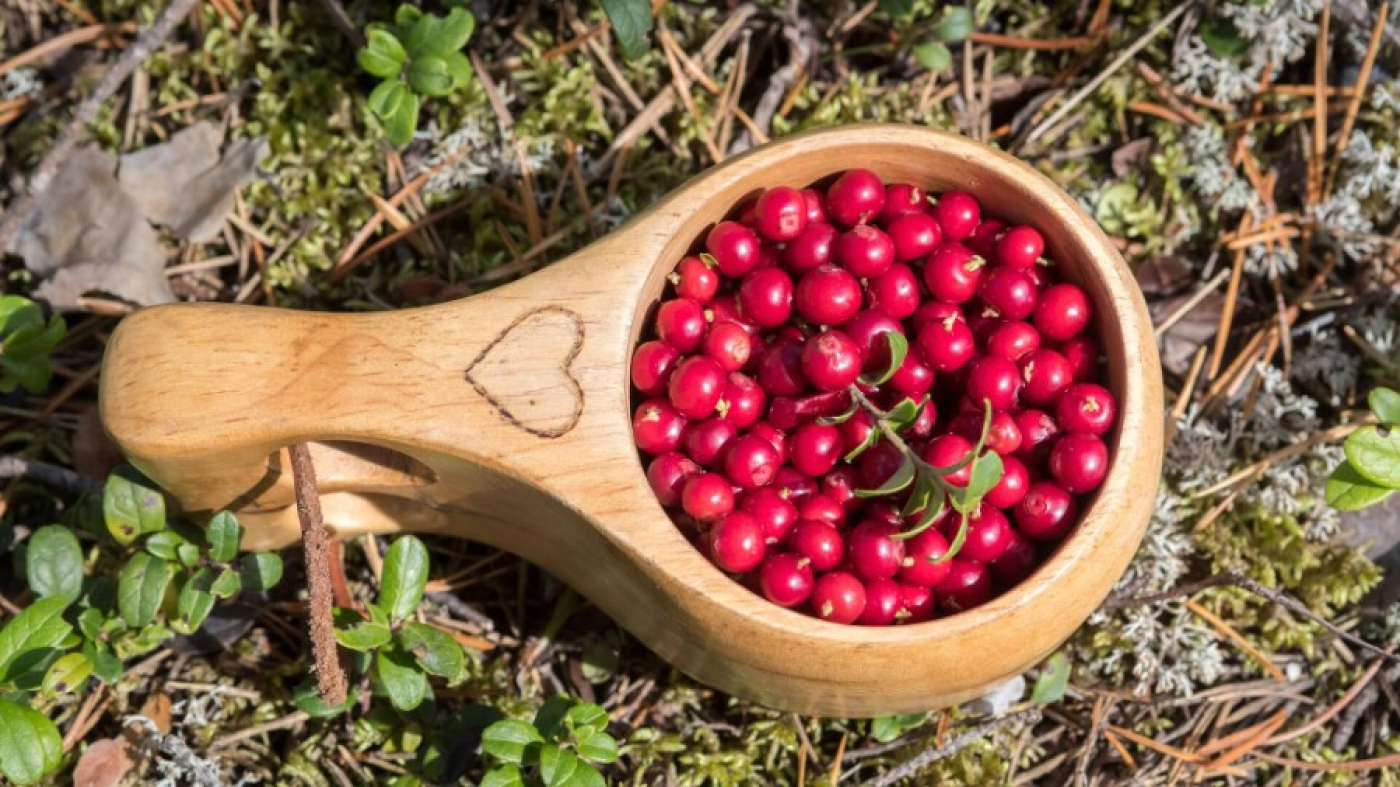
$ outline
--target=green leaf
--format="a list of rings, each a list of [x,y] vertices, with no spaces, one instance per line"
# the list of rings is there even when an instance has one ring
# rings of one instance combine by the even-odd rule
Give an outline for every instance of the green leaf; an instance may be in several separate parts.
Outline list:
[[[172,569],[170,563],[147,553],[139,552],[132,556],[120,575],[118,590],[118,606],[122,617],[128,625],[134,628],[141,628],[152,622],[159,610],[172,577]]]
[[[942,513],[946,503],[946,496],[936,490],[931,498],[932,502],[923,509],[923,513],[915,523],[907,530],[891,537],[897,540],[907,540],[930,528]]]
[[[116,683],[122,677],[124,666],[122,661],[114,655],[106,643],[90,641],[85,642],[82,651],[92,665],[94,674],[104,683],[110,685]]]
[[[911,51],[916,61],[927,70],[934,73],[941,73],[947,71],[952,65],[952,54],[946,45],[939,41],[931,39],[915,45]]]
[[[233,514],[227,511],[221,511],[213,516],[206,531],[206,538],[209,548],[209,556],[212,560],[223,563],[231,562],[237,555],[243,535],[242,527]]]
[[[544,739],[534,725],[516,720],[502,720],[492,724],[483,732],[481,742],[483,751],[500,761],[518,765],[525,762],[531,748],[544,744]]]
[[[874,445],[881,437],[880,431],[876,428],[872,428],[861,443],[846,454],[843,458],[844,461],[851,462]]]
[[[371,622],[365,622],[346,628],[334,628],[334,636],[338,643],[344,647],[359,652],[366,652],[380,647],[390,642],[393,636],[391,629],[387,626]]]
[[[937,24],[930,31],[937,40],[947,43],[954,43],[963,41],[971,35],[974,22],[971,11],[963,5],[944,5],[944,14]]]
[[[913,0],[879,0],[878,7],[893,20],[898,20],[912,14],[914,9],[914,4]]]
[[[569,710],[579,704],[579,700],[571,696],[563,694],[558,694],[547,699],[536,713],[533,723],[538,732],[549,742],[555,742],[566,732],[565,721]]]
[[[413,614],[422,598],[429,574],[429,553],[423,542],[413,535],[406,535],[395,540],[385,557],[381,578],[380,602],[385,606],[393,622],[397,623]]]
[[[616,739],[604,732],[598,731],[586,735],[580,734],[575,736],[575,748],[581,758],[591,762],[608,764],[615,762],[619,755],[619,748]]]
[[[1050,704],[1058,701],[1064,697],[1071,673],[1071,664],[1063,652],[1056,652],[1046,662],[1045,667],[1038,677],[1032,693],[1032,702],[1039,704]]]
[[[855,490],[854,496],[864,498],[877,497],[894,494],[907,488],[914,480],[916,467],[913,458],[906,453],[901,464],[886,482],[877,488],[870,490]]]
[[[842,413],[834,416],[824,416],[816,418],[816,422],[823,425],[838,425],[847,421],[855,415],[861,408],[858,402],[853,401],[848,409]]]
[[[454,52],[444,58],[449,74],[452,78],[454,87],[459,88],[465,87],[472,81],[474,74],[469,58],[463,52]]]
[[[650,0],[599,0],[609,20],[620,48],[625,59],[634,60],[646,53],[648,46],[648,34],[653,25],[653,20]]]
[[[61,597],[49,597],[32,603],[0,629],[0,684],[8,683],[34,666],[36,659],[46,657],[68,639],[74,628],[61,616],[69,603]]]
[[[616,674],[620,660],[620,641],[611,631],[600,635],[587,638],[583,644],[581,671],[585,679],[595,685],[607,682]]]
[[[239,572],[242,588],[252,592],[269,590],[279,582],[283,573],[283,565],[279,554],[268,552],[255,552],[243,556],[239,561]]]
[[[394,707],[405,712],[414,710],[423,702],[429,691],[427,677],[416,664],[411,656],[393,645],[377,649],[375,659],[375,676]]]
[[[912,714],[902,714],[877,717],[871,720],[871,733],[877,742],[887,743],[898,738],[907,731],[922,724],[927,719],[927,713],[916,713]]]
[[[239,574],[231,568],[223,568],[209,588],[209,592],[217,598],[222,599],[227,599],[237,594],[241,589],[241,582]]]
[[[36,782],[59,765],[62,755],[62,739],[55,724],[39,712],[0,696],[0,772],[16,785],[28,785]]]
[[[130,544],[140,535],[164,530],[166,526],[166,515],[164,498],[147,479],[128,466],[124,466],[110,474],[106,479],[103,498],[103,513],[108,530],[118,542],[124,545]]]
[[[1360,475],[1375,484],[1393,489],[1400,489],[1400,428],[1392,429],[1382,426],[1366,426],[1349,435],[1343,447],[1348,460]]]
[[[177,561],[187,568],[193,568],[200,562],[200,552],[198,547],[192,543],[187,542],[177,546],[175,550]]]
[[[96,639],[100,638],[101,627],[104,621],[102,610],[90,607],[81,612],[78,616],[78,629],[86,639]]]
[[[965,487],[953,489],[949,497],[955,509],[969,514],[977,508],[985,494],[991,490],[1001,479],[1004,470],[1004,466],[1000,456],[994,452],[987,452],[973,459],[969,480]]]
[[[889,351],[886,365],[877,371],[860,375],[859,381],[868,385],[881,385],[888,381],[898,370],[904,362],[908,352],[908,342],[906,337],[897,331],[889,331],[879,336],[884,339]],[[872,348],[872,355],[876,352]]]
[[[404,40],[404,44],[410,57],[415,60],[425,57],[444,58],[462,49],[474,31],[475,20],[472,14],[461,8],[453,8],[445,18],[426,14],[413,22]]]
[[[601,706],[590,703],[580,703],[569,709],[565,716],[565,722],[569,729],[576,733],[580,731],[591,731],[595,732],[605,730],[609,721],[607,713]]]
[[[189,543],[182,535],[171,530],[163,530],[147,538],[142,545],[146,550],[157,557],[172,561],[178,560],[178,548]]]
[[[429,673],[452,680],[458,678],[465,669],[465,655],[460,644],[448,634],[430,625],[410,621],[395,635],[399,646],[412,655],[418,664]]]
[[[0,335],[7,336],[17,333],[25,329],[31,329],[43,326],[43,313],[41,307],[29,298],[17,295],[2,295],[0,299]]]
[[[420,103],[420,99],[416,94],[405,91],[404,97],[397,110],[391,116],[384,118],[386,135],[390,142],[398,146],[407,145],[412,139],[417,127]]]
[[[47,356],[34,357],[0,354],[0,372],[5,372],[9,374],[0,374],[0,393],[8,393],[14,391],[17,385],[32,393],[42,393],[47,387],[51,379],[51,365]]]
[[[172,628],[180,633],[188,635],[197,631],[213,609],[214,597],[210,590],[213,584],[213,572],[206,568],[201,568],[183,585],[177,598],[176,607],[177,618],[171,622]]]
[[[395,24],[406,31],[414,25],[423,15],[422,11],[416,7],[406,3],[399,6],[395,14]]]
[[[42,681],[41,688],[44,693],[52,695],[66,694],[79,691],[93,673],[93,665],[89,658],[81,652],[73,652],[62,656],[49,667]]]
[[[554,746],[543,746],[540,751],[540,776],[546,787],[564,787],[571,784],[575,773],[582,767],[586,767],[572,751]]]
[[[1225,58],[1241,55],[1248,51],[1250,44],[1239,32],[1230,19],[1222,17],[1214,17],[1202,23],[1198,29],[1198,33],[1207,50],[1216,57]]]
[[[382,119],[392,118],[398,111],[407,94],[407,92],[401,82],[396,79],[385,79],[371,93],[368,99],[368,106],[373,113]]]
[[[414,59],[407,72],[408,84],[419,94],[436,97],[448,95],[452,90],[454,82],[444,59],[432,55]]]
[[[1384,387],[1377,387],[1368,394],[1368,404],[1370,409],[1380,422],[1391,425],[1400,425],[1400,392]]]
[[[356,692],[350,692],[344,702],[339,705],[329,705],[321,698],[317,684],[314,680],[307,680],[297,687],[293,695],[293,700],[296,707],[314,718],[329,718],[340,715],[346,712],[354,705]]]
[[[76,537],[69,529],[61,525],[49,525],[40,528],[31,535],[26,544],[26,572],[30,588],[41,598],[56,597],[72,602],[81,595],[84,576],[84,562],[82,550]]]
[[[1327,503],[1340,511],[1353,511],[1363,509],[1383,501],[1396,491],[1374,483],[1360,474],[1349,461],[1343,461],[1331,474],[1326,482],[1325,493]]]
[[[888,420],[892,429],[896,432],[900,432],[912,425],[918,418],[921,411],[928,401],[928,397],[926,396],[917,401],[911,398],[901,399],[889,412]]]
[[[357,62],[363,70],[377,77],[388,79],[397,77],[407,59],[403,46],[394,35],[384,29],[368,29],[367,34],[367,45],[357,52]]]
[[[480,787],[524,787],[525,781],[518,767],[513,764],[506,764],[493,769],[487,772],[480,783]]]

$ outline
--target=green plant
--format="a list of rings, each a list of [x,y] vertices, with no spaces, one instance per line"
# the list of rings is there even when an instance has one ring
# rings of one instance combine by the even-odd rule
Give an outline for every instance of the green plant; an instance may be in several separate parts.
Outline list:
[[[899,34],[895,44],[906,46],[917,61],[929,71],[943,72],[952,66],[952,54],[947,45],[966,40],[972,33],[974,22],[973,12],[965,6],[948,4],[943,6],[941,13],[935,16],[913,0],[880,0],[879,6],[890,18]]]
[[[366,28],[366,45],[358,54],[358,62],[363,69],[382,80],[370,95],[368,103],[372,112],[384,122],[387,137],[396,145],[403,146],[410,142],[416,127],[423,97],[443,97],[470,83],[473,74],[470,62],[462,50],[474,31],[475,22],[472,13],[456,7],[445,17],[422,13],[416,6],[400,5],[392,24],[372,24]]]
[[[66,329],[64,320],[56,314],[45,322],[41,308],[28,298],[14,295],[0,296],[0,393],[10,393],[21,385],[30,393],[38,394],[47,388],[52,372],[49,356],[54,347],[62,338]]]
[[[1332,473],[1326,485],[1326,502],[1341,510],[1358,510],[1382,502],[1400,488],[1400,392],[1383,386],[1370,391],[1367,404],[1380,423],[1362,427],[1349,435],[1344,445],[1346,458]]]
[[[481,783],[482,787],[522,787],[526,785],[545,785],[564,787],[589,787],[605,785],[605,781],[594,765],[612,763],[618,758],[619,750],[616,740],[606,732],[609,717],[603,708],[563,695],[557,695],[544,703],[531,722],[516,720],[501,720],[486,728],[482,738],[482,750],[500,764],[487,772]]]
[[[67,526],[55,524],[38,528],[23,545],[24,576],[37,599],[0,629],[0,773],[18,785],[32,784],[59,765],[62,749],[58,728],[46,714],[60,695],[80,694],[92,678],[111,685],[121,678],[124,660],[152,650],[174,633],[190,634],[198,630],[219,599],[230,599],[245,590],[267,590],[279,581],[283,567],[277,554],[261,552],[238,555],[244,530],[230,512],[216,513],[203,531],[179,520],[167,521],[163,497],[143,478],[126,468],[108,477],[101,503],[105,532],[92,528],[100,542],[108,534],[121,552],[122,564],[91,576],[79,537]]]
[[[624,57],[629,60],[633,60],[645,53],[647,46],[647,35],[653,24],[653,18],[650,0],[599,0],[600,5],[607,16]]]

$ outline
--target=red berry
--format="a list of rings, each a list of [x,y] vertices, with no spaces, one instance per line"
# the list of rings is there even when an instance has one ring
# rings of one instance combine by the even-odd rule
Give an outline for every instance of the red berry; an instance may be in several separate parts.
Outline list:
[[[835,265],[823,264],[804,273],[796,286],[795,303],[798,314],[807,322],[819,326],[837,326],[849,320],[860,310],[862,298],[860,283],[852,274]]]
[[[868,626],[887,626],[895,623],[902,608],[903,597],[898,584],[888,579],[867,580],[866,585],[867,602],[861,615],[857,620],[858,624]]]
[[[685,436],[685,452],[694,461],[707,468],[714,468],[720,463],[726,450],[738,434],[738,429],[732,421],[722,418],[713,418],[691,425]]]
[[[896,623],[910,624],[927,621],[933,617],[935,610],[933,593],[930,588],[920,585],[913,585],[901,583],[899,587],[901,596],[901,611],[905,616],[896,615]]]
[[[994,219],[987,219],[980,222],[968,237],[963,241],[966,245],[980,255],[987,257],[993,256],[996,243],[1005,226],[1002,222]]]
[[[701,472],[699,466],[689,458],[677,452],[668,452],[658,456],[648,465],[647,476],[649,484],[661,504],[667,507],[675,506],[680,502],[682,490],[689,479]]]
[[[673,372],[668,385],[669,399],[675,410],[685,417],[698,420],[708,417],[714,410],[726,390],[728,381],[725,372],[713,359],[703,356],[692,356],[682,361]]]
[[[670,375],[680,356],[680,352],[662,341],[654,340],[639,345],[633,355],[631,370],[631,378],[634,385],[642,394],[649,396],[661,395],[665,391]]]
[[[708,321],[712,324],[718,324],[726,322],[734,322],[753,331],[757,331],[757,326],[753,324],[739,312],[736,295],[731,293],[716,296],[706,307]]]
[[[949,191],[940,196],[933,209],[933,214],[941,226],[944,238],[953,241],[959,241],[969,236],[980,222],[980,206],[973,196],[965,192]]]
[[[936,371],[943,372],[955,371],[965,365],[973,356],[975,349],[974,337],[970,328],[963,321],[950,317],[940,322],[932,322],[925,325],[920,329],[916,339],[916,349],[921,360]]]
[[[799,235],[787,243],[783,253],[783,259],[788,268],[798,274],[831,262],[835,243],[839,233],[835,227],[824,222],[814,222],[807,225]]]
[[[913,314],[919,306],[920,297],[918,278],[909,267],[901,263],[897,263],[886,272],[869,280],[867,290],[870,308],[884,313],[896,319],[902,319]]]
[[[751,515],[736,511],[723,516],[708,535],[710,557],[716,565],[726,572],[743,573],[758,567],[763,561],[766,551],[765,539],[760,525]]]
[[[676,450],[679,446],[687,426],[687,421],[665,399],[655,398],[643,402],[634,413],[633,421],[634,439],[639,449],[646,453],[655,455]]]
[[[856,470],[848,465],[840,465],[834,469],[821,479],[819,487],[821,494],[836,501],[848,511],[858,507],[863,501],[855,496],[855,491],[858,487],[858,483]]]
[[[757,375],[759,383],[768,394],[780,396],[796,396],[806,392],[808,385],[802,370],[803,345],[797,342],[781,341],[770,345],[760,361]]]
[[[936,527],[931,527],[905,541],[905,555],[898,572],[898,577],[901,582],[930,587],[941,583],[948,575],[951,563],[947,560],[940,560],[948,551],[949,543]]]
[[[730,278],[740,278],[758,266],[760,254],[759,240],[752,230],[740,223],[725,220],[716,225],[706,237],[706,249],[715,259],[721,273]]]
[[[766,440],[750,433],[734,440],[724,457],[724,466],[725,474],[735,485],[745,489],[752,489],[765,486],[771,482],[782,462],[777,450]]]
[[[899,321],[880,311],[866,310],[858,313],[842,326],[842,330],[855,342],[860,356],[864,361],[864,366],[880,366],[888,363],[888,341],[879,338],[882,334],[894,332],[903,334],[903,329]]]
[[[1092,491],[1100,486],[1108,470],[1108,454],[1106,446],[1098,436],[1081,433],[1068,433],[1058,439],[1050,452],[1048,466],[1052,477],[1069,492],[1081,494]]]
[[[1044,251],[1044,240],[1038,231],[1031,226],[1019,225],[1005,230],[995,242],[995,254],[1000,264],[1019,269],[1028,269],[1034,266]]]
[[[874,419],[865,410],[858,410],[854,415],[838,426],[842,439],[842,454],[848,453],[863,445],[875,429]]]
[[[895,259],[899,262],[908,262],[929,254],[938,246],[942,238],[942,230],[937,221],[929,214],[915,213],[896,218],[887,225],[887,231],[893,243]]]
[[[929,300],[921,304],[909,321],[911,327],[916,334],[927,325],[933,323],[941,323],[951,319],[962,322],[966,322],[965,315],[959,306],[947,302]]]
[[[894,246],[890,236],[881,230],[871,225],[857,225],[840,236],[836,241],[835,254],[837,261],[852,274],[865,278],[878,276],[890,269],[894,262]]]
[[[748,435],[760,438],[767,442],[777,452],[779,465],[785,464],[788,455],[787,442],[787,435],[780,429],[768,422],[760,422],[750,428]]]
[[[656,325],[657,335],[661,340],[681,353],[691,353],[698,348],[708,327],[704,308],[693,301],[682,299],[675,299],[661,304],[657,312]]]
[[[801,361],[803,374],[811,384],[822,390],[831,391],[843,389],[855,382],[861,371],[862,360],[855,342],[846,334],[837,330],[828,330],[808,339],[803,347]]]
[[[1070,366],[1074,381],[1079,382],[1085,382],[1094,381],[1097,377],[1097,366],[1099,358],[1099,348],[1096,340],[1088,336],[1082,335],[1065,342],[1059,346],[1059,351],[1065,358]]]
[[[971,560],[955,557],[950,562],[949,576],[934,589],[935,595],[941,608],[950,613],[968,610],[984,603],[992,598],[993,592],[990,573],[984,564]]]
[[[918,214],[928,214],[930,206],[923,190],[917,186],[905,183],[896,183],[886,187],[884,206],[879,216],[881,223],[887,224],[903,216]]]
[[[998,410],[993,412],[987,431],[986,448],[1002,456],[1006,456],[1016,452],[1021,447],[1022,435],[1014,417],[1008,412]],[[972,410],[955,417],[949,426],[951,431],[974,443],[980,438],[985,416],[980,410]]]
[[[929,399],[922,404],[914,421],[908,428],[908,433],[916,437],[923,438],[932,434],[937,418],[937,412],[935,404]]]
[[[828,189],[826,195],[826,211],[833,221],[841,225],[852,226],[871,220],[881,212],[885,201],[885,188],[878,175],[866,169],[851,169],[839,176]]]
[[[1010,542],[1000,557],[989,565],[994,578],[1004,586],[1012,586],[1020,583],[1028,577],[1039,564],[1040,560],[1033,542],[1013,529]]]
[[[792,312],[793,282],[787,273],[778,268],[761,268],[750,273],[743,280],[738,292],[738,302],[741,313],[760,328],[775,328],[787,322]]]
[[[783,466],[775,476],[771,487],[796,503],[800,502],[817,492],[817,484],[814,479],[789,466]]]
[[[921,458],[930,465],[939,468],[947,468],[959,463],[971,453],[974,444],[955,434],[944,434],[932,439],[924,449]],[[961,487],[966,486],[970,477],[971,463],[942,478],[949,485]]]
[[[1012,527],[1003,513],[989,504],[981,504],[968,521],[968,528],[962,548],[959,554],[969,559],[984,563],[990,562],[999,558],[1009,546],[1012,540]]]
[[[715,408],[721,418],[731,421],[738,429],[743,430],[751,427],[762,417],[766,403],[766,394],[757,382],[743,374],[735,372],[729,374],[725,392]]]
[[[1058,284],[1050,287],[1040,294],[1034,314],[1035,326],[1046,339],[1053,341],[1066,341],[1078,335],[1088,326],[1092,313],[1088,297],[1082,289],[1072,284]]]
[[[986,341],[986,348],[989,355],[997,356],[1012,361],[1018,361],[1028,354],[1038,349],[1040,345],[1040,334],[1031,324],[1020,321],[1004,322],[991,331]]]
[[[994,410],[1008,410],[1015,406],[1020,385],[1020,373],[1015,363],[997,356],[984,356],[971,365],[967,382],[966,393],[968,400],[980,406],[986,401]]]
[[[827,217],[824,205],[824,197],[820,191],[808,188],[801,191],[804,200],[805,214],[809,223],[820,222],[827,222]]]
[[[760,524],[769,543],[778,543],[785,539],[797,521],[798,513],[796,505],[771,486],[746,492],[742,497],[739,503],[740,510],[753,516]]]
[[[1069,386],[1061,393],[1056,406],[1056,415],[1062,428],[1071,432],[1081,432],[1098,436],[1105,435],[1113,425],[1116,413],[1116,404],[1112,395],[1101,386],[1091,383],[1077,383]]]
[[[1025,496],[1014,510],[1017,525],[1023,534],[1038,541],[1057,541],[1066,534],[1075,521],[1076,507],[1073,496],[1065,489],[1050,481],[1034,481],[1030,485]]]
[[[984,279],[979,289],[979,295],[985,304],[995,311],[997,315],[1007,320],[1023,320],[1032,314],[1035,309],[1037,301],[1037,292],[1033,281],[1024,272],[1006,267],[997,267],[990,270]]]
[[[892,477],[905,461],[901,451],[891,444],[882,440],[863,453],[858,460],[858,475],[862,489],[877,489]]]
[[[866,604],[866,595],[864,585],[852,574],[840,571],[833,571],[817,577],[810,599],[810,604],[817,617],[831,622],[847,624],[854,623],[861,615]]]
[[[726,372],[736,372],[743,368],[748,362],[752,347],[752,336],[747,329],[737,323],[731,322],[723,322],[711,326],[702,343],[702,350],[705,355],[715,360]],[[634,365],[634,379],[636,374]]]
[[[814,585],[814,579],[810,559],[788,553],[775,553],[768,556],[763,562],[759,570],[759,582],[762,593],[770,601],[782,607],[793,607],[805,601],[811,593]]]
[[[699,522],[704,523],[714,522],[732,511],[734,506],[734,495],[730,482],[721,475],[714,473],[701,473],[690,477],[684,486],[681,495],[681,506],[684,511]]]
[[[895,391],[907,397],[917,398],[929,392],[933,386],[935,377],[934,372],[918,360],[915,354],[906,354],[905,359],[888,382],[889,386]]]
[[[1022,397],[1030,405],[1043,406],[1052,404],[1072,380],[1072,371],[1067,360],[1056,351],[1043,348],[1028,354],[1020,363],[1023,384]]]
[[[720,283],[720,274],[700,257],[692,255],[683,258],[670,278],[675,287],[677,296],[705,305],[717,294]]]
[[[836,568],[841,562],[844,552],[844,543],[839,531],[833,526],[825,522],[814,520],[800,520],[790,532],[788,543],[790,548],[798,554],[809,560],[814,571],[823,572]]]
[[[1002,456],[1003,471],[1001,479],[984,497],[984,501],[998,508],[1009,509],[1017,505],[1024,497],[1030,482],[1027,468],[1021,460],[1013,456]]]
[[[819,477],[830,471],[841,457],[843,446],[839,429],[835,426],[810,422],[800,426],[793,432],[790,449],[790,461],[796,469],[812,477]]]
[[[846,521],[846,514],[843,502],[831,496],[818,492],[804,498],[798,503],[799,521],[809,520],[822,522],[835,527],[843,526]]]
[[[775,241],[788,241],[799,235],[808,222],[806,201],[801,192],[796,189],[781,186],[766,190],[755,202],[755,222],[758,232],[766,238]]]
[[[985,261],[961,243],[947,242],[936,247],[929,255],[923,269],[923,281],[934,298],[950,303],[964,303],[975,296],[984,276]]]
[[[1060,431],[1059,424],[1044,411],[1033,409],[1026,409],[1013,415],[1022,437],[1022,443],[1017,455],[1022,458],[1037,463],[1044,460]]]

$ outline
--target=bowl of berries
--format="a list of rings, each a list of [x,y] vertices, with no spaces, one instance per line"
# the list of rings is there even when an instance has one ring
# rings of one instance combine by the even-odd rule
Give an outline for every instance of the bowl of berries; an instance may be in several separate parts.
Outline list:
[[[324,314],[217,304],[183,304],[143,310],[123,321],[107,346],[100,405],[105,426],[131,461],[195,513],[237,509],[249,549],[288,545],[301,537],[285,446],[305,442],[314,461],[326,523],[340,536],[418,530],[479,540],[519,554],[569,584],[660,656],[706,684],[786,710],[830,716],[867,716],[925,710],[964,701],[1029,668],[1068,638],[1110,591],[1138,547],[1153,505],[1162,457],[1161,372],[1147,311],[1131,274],[1106,237],[1072,198],[1024,162],[965,138],[912,126],[861,125],[791,135],[709,170],[594,244],[511,284],[448,304],[376,314]]]

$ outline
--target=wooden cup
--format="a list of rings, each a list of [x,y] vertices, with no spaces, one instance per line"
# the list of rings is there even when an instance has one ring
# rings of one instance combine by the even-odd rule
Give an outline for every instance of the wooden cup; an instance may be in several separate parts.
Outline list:
[[[566,259],[505,287],[445,305],[373,314],[324,314],[216,304],[185,304],[146,309],[124,320],[110,341],[102,374],[101,413],[107,428],[131,461],[194,512],[237,510],[252,548],[285,547],[299,537],[285,446],[312,440],[326,518],[339,536],[406,531],[449,534],[489,543],[537,563],[582,593],[660,656],[706,684],[786,710],[830,716],[865,716],[925,710],[964,701],[1035,664],[1068,637],[1106,596],[1139,545],[1154,502],[1162,456],[1162,379],[1149,317],[1133,277],[1104,234],[1075,202],[1041,174],[1008,155],[963,138],[912,126],[860,125],[794,135],[739,156],[703,174],[618,230]],[[976,194],[991,215],[1040,228],[1061,276],[1086,288],[1096,308],[1094,331],[1108,358],[1108,385],[1120,403],[1119,426],[1107,437],[1113,457],[1107,479],[1075,530],[1028,580],[980,608],[931,622],[880,628],[837,625],[775,606],[723,575],[688,543],[654,498],[631,437],[629,360],[676,262],[733,207],[771,185],[812,183],[857,165],[935,191],[957,188]]]

